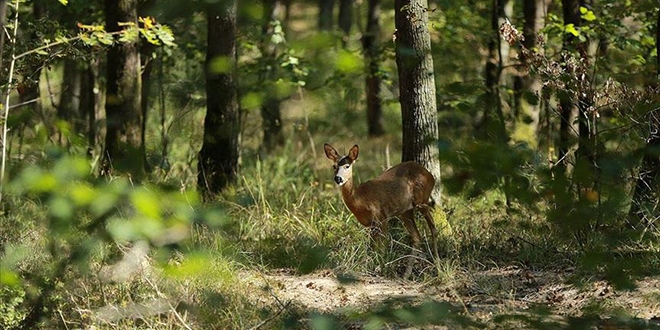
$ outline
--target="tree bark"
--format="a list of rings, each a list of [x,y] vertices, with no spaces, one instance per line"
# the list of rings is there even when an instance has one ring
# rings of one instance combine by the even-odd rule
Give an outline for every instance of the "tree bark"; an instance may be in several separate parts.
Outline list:
[[[538,145],[538,130],[540,119],[541,99],[541,95],[542,82],[536,74],[529,75],[529,60],[526,55],[526,51],[520,52],[520,60],[523,69],[515,79],[514,86],[514,99],[516,119],[516,131],[521,133],[516,136],[522,136],[524,140],[534,146]],[[524,17],[523,32],[524,40],[522,43],[524,48],[528,51],[540,54],[544,53],[543,48],[538,48],[538,40],[541,30],[545,24],[545,19],[550,0],[523,0],[523,13]],[[524,97],[526,93],[534,94],[537,102],[530,102],[528,97]]]
[[[430,36],[428,28],[428,5],[427,0],[395,0],[396,52],[396,59],[399,81],[399,98],[402,112],[403,146],[402,160],[407,161],[411,160],[416,161],[426,167],[434,176],[437,183],[433,192],[432,197],[436,203],[440,203],[441,194],[439,152],[437,143],[438,133],[436,94]]]
[[[206,63],[206,79],[207,111],[204,126],[203,144],[199,154],[198,173],[198,187],[206,200],[210,199],[229,185],[236,181],[239,159],[240,127],[240,116],[237,98],[236,63],[236,0],[232,0],[207,6],[207,23],[208,29]]]
[[[80,132],[85,131],[87,138],[87,152],[88,156],[91,156],[96,145],[96,136],[97,132],[96,121],[96,115],[97,107],[99,103],[97,99],[98,95],[95,91],[97,84],[97,79],[98,61],[95,57],[81,73],[80,96],[80,116],[85,122],[80,121],[81,126],[76,130]],[[93,53],[88,55],[94,57]]]
[[[0,0],[0,31],[5,31],[6,18],[7,14],[7,0]],[[4,51],[5,37],[5,33],[0,33],[0,81],[7,81],[4,74],[2,62]]]
[[[368,0],[368,6],[366,32],[362,39],[365,58],[367,63],[366,90],[367,116],[368,136],[375,137],[383,135],[385,132],[383,125],[382,112],[381,86],[380,49],[380,43],[379,39],[380,33],[380,10],[381,0]]]
[[[660,196],[660,116],[653,112],[649,114],[650,127],[651,129],[646,145],[634,191],[629,212],[629,224],[632,228],[636,228],[640,223],[649,224],[648,214],[657,214],[660,207],[658,200]],[[660,55],[660,12],[658,12],[656,27],[656,51]],[[660,89],[660,57],[656,57],[656,64],[657,68],[656,77],[656,90]]]
[[[319,0],[319,19],[318,24],[319,30],[324,31],[328,31],[332,29],[333,23],[333,14],[334,4],[335,0]]]
[[[64,59],[63,70],[62,86],[59,105],[57,109],[57,118],[68,121],[75,127],[79,127],[78,122],[82,119],[78,117],[80,106],[81,79],[82,71],[79,67],[78,62],[73,59]]]
[[[574,91],[568,90],[560,94],[559,98],[560,128],[559,151],[559,159],[558,168],[561,172],[565,172],[570,163],[569,154],[574,145],[573,140],[579,130],[574,124],[575,120],[578,117],[576,104],[577,102]],[[581,24],[581,19],[579,10],[580,4],[579,0],[562,0],[564,25],[572,24],[578,29]],[[564,33],[563,48],[565,52],[578,51],[583,54],[583,47],[573,35],[569,33]],[[569,88],[577,88],[577,86],[569,86]]]
[[[113,45],[108,51],[107,59],[106,124],[106,133],[101,175],[111,175],[115,170],[129,175],[136,180],[141,180],[145,174],[144,153],[144,142],[142,138],[142,127],[144,119],[141,108],[141,66],[138,40]],[[120,30],[119,22],[132,22],[137,25],[137,0],[106,0],[105,5],[107,30],[111,32]]]
[[[267,65],[261,72],[261,82],[271,87],[277,79],[280,67],[277,62],[277,50],[270,42],[271,35],[273,34],[273,27],[270,23],[281,18],[284,7],[280,0],[263,0],[265,10],[262,25],[262,40],[260,48],[262,54],[262,58]],[[270,92],[267,90],[264,101],[260,108],[262,120],[263,139],[262,142],[262,150],[267,151],[273,148],[284,144],[284,138],[282,126],[281,111],[281,100],[277,98],[275,92]]]
[[[339,0],[338,26],[342,31],[343,35],[342,39],[342,43],[344,47],[347,45],[348,40],[353,21],[353,8],[354,0]]]
[[[488,44],[489,54],[485,69],[485,80],[486,88],[484,114],[481,122],[478,128],[479,134],[483,139],[492,140],[499,142],[506,142],[508,138],[506,131],[505,121],[502,101],[500,93],[500,88],[502,71],[508,57],[508,43],[502,41],[499,30],[500,25],[507,16],[506,10],[509,0],[493,0],[492,4],[491,19],[491,36]]]

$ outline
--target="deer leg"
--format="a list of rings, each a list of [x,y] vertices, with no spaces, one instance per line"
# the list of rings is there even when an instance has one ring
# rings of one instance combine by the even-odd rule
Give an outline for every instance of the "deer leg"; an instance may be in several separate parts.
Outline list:
[[[405,227],[409,233],[411,237],[413,245],[411,255],[409,259],[408,265],[403,278],[408,278],[412,274],[413,266],[414,262],[419,250],[419,246],[421,239],[421,237],[414,220],[414,210],[412,209],[405,212],[401,215],[401,219]]]
[[[382,250],[385,246],[384,242],[386,241],[385,238],[387,234],[388,224],[387,220],[380,221],[378,220],[373,220],[369,228],[372,246],[373,249],[383,252]]]
[[[433,217],[431,213],[431,207],[428,205],[419,205],[418,207],[420,211],[425,219],[430,230],[431,234],[433,253],[434,253],[433,257],[436,261],[439,260],[439,256],[437,244],[437,231],[435,226]]]

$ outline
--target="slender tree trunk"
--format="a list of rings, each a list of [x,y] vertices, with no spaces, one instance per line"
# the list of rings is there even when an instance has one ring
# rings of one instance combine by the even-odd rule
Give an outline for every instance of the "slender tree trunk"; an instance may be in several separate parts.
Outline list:
[[[156,46],[143,40],[140,43],[140,53],[141,63],[143,63],[141,77],[142,84],[141,93],[141,104],[140,106],[142,118],[141,133],[141,137],[142,141],[146,141],[146,136],[147,122],[150,103],[151,88],[153,84],[151,79],[154,66],[154,59],[151,55]],[[143,155],[145,160],[143,160],[145,168],[149,173],[151,169],[145,153]],[[157,59],[161,60],[163,59],[159,58]]]
[[[87,150],[88,156],[91,156],[93,151],[96,146],[96,113],[98,104],[97,99],[97,95],[95,92],[97,85],[96,72],[98,63],[96,59],[93,59],[81,73],[79,118],[83,119],[80,122],[80,127],[76,128],[76,131],[81,132],[85,131],[87,138]]]
[[[500,93],[501,77],[503,68],[508,57],[508,43],[502,41],[499,30],[500,25],[507,16],[506,11],[508,0],[493,0],[492,4],[491,19],[491,37],[488,43],[489,54],[485,69],[485,77],[486,89],[484,113],[479,129],[481,138],[502,142],[506,142],[508,138],[506,131],[504,114],[502,100]]]
[[[324,31],[328,31],[332,29],[333,25],[333,14],[334,4],[335,0],[319,0],[319,19],[318,24],[319,30]]]
[[[78,115],[80,111],[80,99],[82,70],[81,70],[77,61],[73,59],[64,59],[63,70],[62,86],[59,105],[57,109],[57,117],[72,124],[73,127],[79,127],[78,123],[80,119]]]
[[[440,178],[439,150],[437,145],[438,135],[436,93],[430,37],[428,26],[428,5],[427,0],[395,0],[396,52],[396,58],[399,80],[399,97],[402,114],[403,146],[402,161],[414,160],[426,167],[434,176],[437,182],[432,196],[436,203],[440,203],[441,191]]]
[[[265,10],[262,28],[262,41],[260,46],[263,60],[268,64],[265,69],[261,72],[261,82],[272,87],[279,75],[279,66],[276,59],[277,55],[276,47],[270,43],[270,39],[274,31],[271,22],[278,20],[282,16],[282,12],[284,8],[281,0],[263,0]],[[284,137],[282,128],[281,109],[281,100],[276,97],[275,91],[267,91],[265,97],[264,101],[261,107],[262,125],[263,133],[262,150],[267,151],[273,148],[284,144]]]
[[[5,27],[7,15],[7,0],[0,0],[0,31],[5,31]],[[6,81],[4,74],[2,62],[4,51],[5,37],[5,33],[0,33],[0,81]]]
[[[209,199],[236,181],[239,159],[240,116],[237,98],[236,65],[236,0],[230,0],[207,6],[208,35],[206,61],[206,79],[207,111],[204,126],[203,144],[199,154],[198,173],[198,187],[205,199]],[[216,63],[229,63],[229,65],[220,65]]]
[[[565,172],[571,162],[569,155],[570,150],[574,148],[574,144],[573,140],[575,139],[577,130],[574,124],[578,115],[576,105],[577,99],[572,91],[560,92],[559,98],[560,128],[559,151],[559,159],[558,168],[561,172]],[[573,24],[577,29],[581,24],[581,19],[579,9],[581,3],[577,0],[562,0],[564,25]],[[576,38],[569,33],[565,33],[563,44],[564,51],[569,52],[575,50],[581,51],[582,46],[578,43]],[[577,88],[576,85],[571,88]]]
[[[353,8],[354,0],[339,0],[338,26],[342,30],[343,34],[342,41],[344,48],[347,44],[348,40],[353,21]]]
[[[368,71],[366,77],[366,93],[368,134],[372,137],[376,137],[385,133],[383,126],[382,111],[381,86],[381,64],[380,43],[379,39],[380,33],[380,10],[381,0],[368,0],[368,6],[366,32],[362,39],[364,52]]]
[[[114,170],[127,173],[135,180],[141,180],[145,174],[144,153],[144,142],[142,138],[142,127],[144,119],[141,107],[141,67],[139,49],[139,40],[132,41],[113,45],[108,51],[107,59],[106,124],[106,135],[101,174],[106,175],[112,174]],[[120,30],[119,22],[132,22],[137,25],[137,0],[105,0],[107,30],[111,32]]]
[[[529,75],[529,60],[526,55],[526,51],[520,52],[520,58],[523,69],[519,75],[515,77],[514,88],[514,97],[516,124],[516,136],[521,137],[533,146],[538,145],[538,132],[540,119],[541,99],[541,93],[542,83],[538,76],[534,74]],[[528,51],[540,54],[544,53],[543,48],[538,48],[538,40],[541,30],[545,25],[545,19],[549,3],[549,0],[523,0],[523,7],[524,20],[523,29],[523,37],[524,35],[523,47]],[[525,97],[527,93],[535,95],[533,96]],[[530,99],[535,99],[535,102],[530,102]]]
[[[40,90],[39,88],[42,65],[37,62],[32,62],[23,69],[22,79],[18,86],[19,98],[20,103],[29,103],[29,108],[37,114],[41,114]],[[34,18],[36,20],[46,16],[46,3],[42,0],[35,0],[32,5]],[[36,34],[31,34],[30,37],[31,41],[36,43],[40,42]],[[50,127],[47,124],[46,127]]]

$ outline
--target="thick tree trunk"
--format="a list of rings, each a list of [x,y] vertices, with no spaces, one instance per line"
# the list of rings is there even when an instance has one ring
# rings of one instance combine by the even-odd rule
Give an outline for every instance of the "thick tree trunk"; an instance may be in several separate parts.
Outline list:
[[[128,173],[134,180],[140,180],[145,174],[144,154],[145,152],[142,137],[143,114],[141,108],[141,69],[139,49],[139,43],[137,39],[133,41],[113,45],[108,51],[107,59],[106,128],[105,149],[103,153],[102,175],[109,175],[116,171]],[[137,26],[137,0],[106,0],[105,5],[107,30],[111,32],[120,30],[118,22],[134,22]]]
[[[432,196],[436,203],[440,203],[441,192],[440,177],[439,151],[437,142],[438,136],[436,93],[430,38],[428,27],[428,4],[426,0],[395,0],[396,50],[396,58],[399,80],[399,98],[402,112],[403,146],[402,161],[414,160],[418,162],[427,168],[434,176],[437,182]]]
[[[383,127],[382,110],[380,66],[380,44],[379,40],[380,32],[380,4],[381,0],[368,0],[368,6],[366,32],[362,39],[365,58],[367,63],[366,90],[367,116],[368,133],[370,137],[376,137],[386,133]]]
[[[276,59],[277,55],[277,50],[270,42],[271,35],[273,34],[273,25],[270,23],[281,18],[284,7],[280,0],[263,0],[265,10],[262,25],[262,42],[260,46],[263,60],[268,64],[266,69],[262,69],[261,76],[261,81],[271,87],[279,75],[279,66]],[[263,133],[262,150],[267,151],[273,148],[284,144],[284,139],[281,115],[281,100],[277,98],[275,92],[267,91],[265,97],[264,101],[260,108],[261,112]]]
[[[239,158],[240,116],[237,98],[236,63],[236,1],[232,0],[207,6],[207,19],[208,33],[206,61],[206,79],[207,111],[204,126],[203,144],[199,154],[198,173],[198,187],[205,199],[209,199],[236,181]]]
[[[641,223],[648,224],[653,220],[648,218],[650,214],[656,214],[660,213],[660,203],[658,202],[660,197],[660,116],[652,112],[649,116],[651,131],[644,152],[642,162],[633,195],[629,212],[630,226],[635,228]],[[658,12],[656,27],[656,51],[660,55],[660,12]],[[660,57],[657,57],[656,80],[656,89],[660,89]]]

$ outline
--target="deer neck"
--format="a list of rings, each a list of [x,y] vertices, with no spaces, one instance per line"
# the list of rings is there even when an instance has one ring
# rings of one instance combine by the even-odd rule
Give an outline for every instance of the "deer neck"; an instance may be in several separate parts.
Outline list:
[[[342,196],[345,203],[348,205],[352,204],[355,200],[356,196],[355,195],[355,189],[353,180],[352,178],[348,180],[341,186],[341,188]]]
[[[356,192],[353,180],[349,179],[346,183],[341,186],[342,197],[344,202],[349,209],[355,216],[359,222],[363,225],[368,227],[371,226],[372,221],[372,217],[367,207],[363,202],[359,195]]]

